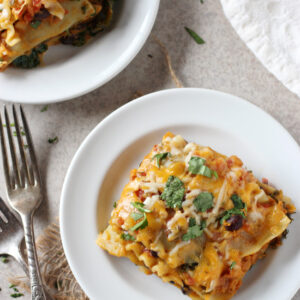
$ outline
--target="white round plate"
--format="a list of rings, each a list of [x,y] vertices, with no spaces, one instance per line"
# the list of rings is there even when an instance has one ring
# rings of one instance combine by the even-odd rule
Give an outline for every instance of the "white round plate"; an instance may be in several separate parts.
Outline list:
[[[83,47],[75,47],[63,45],[53,46],[46,52],[43,65],[31,70],[26,70],[11,68],[0,74],[0,100],[22,103],[38,104],[62,101],[83,95],[104,84],[114,77],[127,66],[140,50],[150,33],[156,17],[159,6],[159,0],[128,0],[124,1],[116,1],[115,8],[115,15],[113,23],[109,30],[96,36]]]
[[[142,159],[167,131],[182,135],[187,140],[210,146],[218,151],[228,155],[235,154],[239,156],[258,178],[266,177],[293,199],[298,211],[300,210],[300,186],[299,182],[300,154],[298,145],[284,128],[270,116],[257,107],[237,97],[211,90],[197,89],[175,89],[154,93],[128,103],[111,114],[90,133],[77,152],[68,171],[63,188],[60,210],[61,234],[65,253],[73,273],[83,289],[91,299],[113,300],[117,299],[144,300],[148,299],[181,300],[188,299],[178,289],[169,284],[161,282],[155,275],[148,276],[139,271],[137,267],[127,259],[110,256],[95,244],[99,230],[104,230],[107,225],[114,201],[118,200],[123,187],[129,180],[129,170],[136,167]],[[300,286],[300,227],[298,213],[289,228],[290,232],[287,239],[280,248],[275,251],[271,250],[268,256],[257,264],[247,275],[241,288],[235,298],[237,300],[289,300]]]

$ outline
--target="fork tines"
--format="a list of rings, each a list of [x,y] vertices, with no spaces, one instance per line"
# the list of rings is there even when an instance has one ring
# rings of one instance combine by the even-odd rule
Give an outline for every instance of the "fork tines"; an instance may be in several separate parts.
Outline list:
[[[15,106],[12,104],[12,112],[14,123],[11,123],[6,106],[3,107],[5,123],[4,124],[0,113],[0,121],[1,125],[0,127],[1,145],[3,164],[6,182],[8,190],[17,188],[18,187],[24,187],[28,185],[34,185],[40,181],[33,144],[30,132],[22,106],[20,104],[19,109],[23,126],[20,126],[18,115]],[[9,163],[6,145],[6,135],[7,137],[10,150],[11,163],[14,174],[10,174],[9,169]],[[21,165],[17,157],[14,136],[16,136],[18,146],[18,150],[20,155]],[[28,157],[25,152],[25,148],[28,148],[29,155],[31,162],[32,170],[29,168]],[[26,137],[26,143],[25,145],[22,136]],[[16,130],[12,133],[12,127]],[[6,127],[6,134],[5,136],[4,129]]]

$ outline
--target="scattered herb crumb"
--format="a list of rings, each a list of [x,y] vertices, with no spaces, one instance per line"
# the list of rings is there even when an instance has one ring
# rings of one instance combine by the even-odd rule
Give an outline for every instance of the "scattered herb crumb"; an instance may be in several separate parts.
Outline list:
[[[15,294],[11,294],[10,297],[14,298],[18,298],[24,296],[24,294],[20,293],[13,293]]]
[[[58,142],[58,137],[56,136],[53,138],[49,138],[48,141],[50,144],[53,144]]]
[[[8,263],[9,261],[7,257],[7,255],[1,255],[1,259],[2,263]]]
[[[48,110],[48,105],[46,105],[39,111],[44,112]]]
[[[200,0],[200,3],[203,4],[204,4],[204,0]]]
[[[230,266],[230,270],[232,270],[236,264],[236,263],[237,262],[233,261]]]
[[[9,288],[13,288],[17,286],[15,284],[11,284],[9,287]]]
[[[185,27],[185,29],[189,34],[195,41],[198,44],[205,44],[205,42],[196,32],[191,29],[187,27]]]
[[[117,207],[117,203],[115,201],[113,204],[114,209],[115,208]]]

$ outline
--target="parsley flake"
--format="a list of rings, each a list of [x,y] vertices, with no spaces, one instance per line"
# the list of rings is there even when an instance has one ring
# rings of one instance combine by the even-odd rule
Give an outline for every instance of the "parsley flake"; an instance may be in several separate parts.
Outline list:
[[[136,221],[140,219],[145,215],[139,212],[132,212],[130,216]]]
[[[48,139],[48,143],[53,144],[58,142],[58,138],[56,135],[54,138],[50,138]]]
[[[141,202],[131,202],[132,207],[133,206],[141,212],[144,213],[151,213],[151,210],[144,208],[145,204]]]
[[[117,207],[117,203],[115,201],[113,204],[114,209],[115,208]]]
[[[245,217],[245,216],[244,212],[236,208],[235,208],[225,211],[221,219],[220,220],[220,224],[222,225],[224,221],[228,220],[232,215],[241,215],[244,219]]]
[[[205,165],[206,160],[203,158],[195,156],[193,156],[189,161],[189,169],[188,167],[189,172],[195,175],[197,174],[202,175],[206,177],[211,178],[213,174],[217,178],[218,174],[217,176],[210,168]]]
[[[230,270],[232,270],[236,264],[236,263],[237,262],[233,261],[230,266]]]
[[[135,239],[136,238],[128,233],[122,233],[121,235],[121,239],[128,241],[134,241]]]
[[[39,111],[44,112],[48,110],[48,105],[46,105]]]
[[[197,221],[193,218],[190,218],[189,223],[189,227],[187,233],[182,236],[182,240],[184,241],[188,241],[189,240],[194,239],[201,236],[203,233],[203,231],[206,226],[206,222],[203,220],[201,223],[201,225],[197,225],[196,222]]]
[[[246,205],[242,200],[237,194],[233,194],[230,199],[231,199],[233,203],[235,208],[240,209],[244,209]]]
[[[166,200],[166,206],[172,208],[181,208],[182,206],[182,201],[184,197],[185,191],[184,184],[178,177],[174,176],[170,176],[167,181],[166,186],[162,194],[161,195],[162,200]]]
[[[40,26],[41,22],[42,21],[37,20],[33,20],[35,21],[30,22],[30,26],[35,29],[36,29]]]
[[[145,212],[143,215],[144,216],[143,220],[138,223],[131,228],[130,231],[135,231],[139,229],[143,229],[147,227],[148,226],[148,222],[147,217]]]
[[[187,27],[185,27],[185,29],[189,34],[195,41],[198,44],[205,44],[205,42],[196,32],[191,29]]]
[[[24,294],[20,293],[13,293],[15,294],[11,294],[10,297],[14,298],[18,298],[24,296]]]
[[[194,199],[193,203],[197,210],[198,211],[202,212],[206,212],[209,209],[213,207],[213,194],[212,194],[209,192],[202,192]]]
[[[157,166],[160,167],[161,162],[169,156],[172,155],[168,152],[164,152],[166,153],[159,153],[153,156],[152,160],[155,159],[156,159]]]
[[[204,158],[193,156],[189,161],[189,167],[188,169],[190,173],[195,174],[199,174],[201,167],[205,164],[206,160]]]

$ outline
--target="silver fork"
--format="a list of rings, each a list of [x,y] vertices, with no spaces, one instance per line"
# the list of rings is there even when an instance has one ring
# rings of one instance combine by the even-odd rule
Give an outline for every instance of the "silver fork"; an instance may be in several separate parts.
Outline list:
[[[42,186],[33,144],[29,128],[22,108],[20,105],[20,112],[29,152],[29,159],[25,152],[19,121],[14,104],[13,104],[12,109],[18,144],[20,158],[18,160],[13,137],[9,117],[6,107],[4,105],[4,111],[5,123],[10,151],[11,157],[11,167],[9,164],[3,127],[0,125],[1,145],[4,172],[5,176],[8,201],[12,208],[20,215],[23,225],[25,237],[25,242],[27,250],[28,264],[31,286],[32,300],[46,300],[45,293],[41,278],[38,262],[34,238],[33,223],[33,214],[41,202],[42,196]],[[3,124],[2,119],[0,114],[0,123]],[[19,161],[21,159],[21,165]]]
[[[0,197],[0,227],[1,231],[0,236],[0,255],[6,254],[12,256],[21,266],[26,274],[29,275],[27,266],[24,260],[21,248],[22,242],[24,238],[24,234],[23,229],[21,225],[17,219],[13,214],[8,208],[2,199]]]

